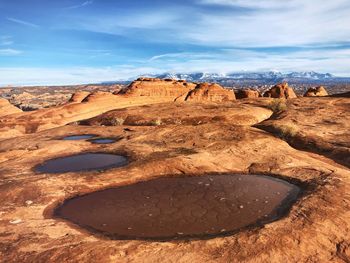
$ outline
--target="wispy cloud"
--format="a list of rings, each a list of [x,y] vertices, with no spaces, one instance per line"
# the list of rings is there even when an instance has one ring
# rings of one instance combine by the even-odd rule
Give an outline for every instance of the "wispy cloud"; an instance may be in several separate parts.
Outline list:
[[[93,4],[94,2],[93,0],[89,0],[87,1],[86,1],[80,4],[71,6],[64,8],[65,9],[75,9],[80,8]]]
[[[26,26],[35,28],[39,28],[40,26],[36,24],[26,21],[15,18],[9,17],[8,16],[7,20],[12,22],[15,23]]]
[[[14,43],[11,36],[0,36],[0,46],[5,46],[12,45]]]
[[[15,56],[20,54],[23,53],[22,51],[14,49],[0,49],[0,56]]]

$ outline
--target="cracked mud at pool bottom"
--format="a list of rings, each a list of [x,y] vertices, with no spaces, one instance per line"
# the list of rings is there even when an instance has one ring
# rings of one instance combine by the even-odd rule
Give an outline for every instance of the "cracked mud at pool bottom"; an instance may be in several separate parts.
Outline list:
[[[113,154],[99,153],[85,153],[53,159],[47,161],[40,165],[35,168],[37,172],[44,173],[61,173],[72,172],[87,171],[114,168],[124,166],[128,164],[127,158],[123,156]]]
[[[259,223],[266,223],[276,220],[287,212],[296,199],[300,191],[298,187],[281,180],[266,176],[248,175],[215,175],[211,176],[175,177],[162,178],[95,192],[68,200],[61,206],[56,209],[54,213],[56,217],[63,218],[91,231],[101,233],[113,239],[145,239],[162,240],[192,238],[205,238],[217,235],[232,233],[245,227]]]

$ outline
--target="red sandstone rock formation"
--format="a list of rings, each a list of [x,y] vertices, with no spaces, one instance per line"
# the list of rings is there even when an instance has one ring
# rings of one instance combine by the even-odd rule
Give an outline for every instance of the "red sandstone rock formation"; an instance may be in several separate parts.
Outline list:
[[[217,84],[201,83],[196,86],[195,89],[190,91],[187,95],[185,99],[185,101],[205,102],[206,101],[215,102],[219,102],[235,100],[235,96],[234,92],[223,88],[223,87]]]
[[[288,83],[281,83],[283,84],[278,84],[273,87],[268,91],[264,93],[264,97],[277,98],[284,98],[288,99],[295,98],[297,97],[294,91],[291,87],[288,86]]]
[[[173,80],[163,80],[155,78],[140,78],[130,84],[127,88],[118,93],[118,95],[124,94],[129,96],[146,97],[171,98],[173,101],[177,98],[187,93],[191,90],[195,88],[195,84],[181,81]]]
[[[327,91],[323,86],[318,86],[320,87],[314,87],[309,89],[304,95],[304,97],[317,97],[328,96],[328,92]]]
[[[69,102],[75,103],[79,103],[83,101],[86,97],[90,95],[90,92],[84,91],[79,91],[75,93],[74,93],[70,99]]]
[[[254,98],[256,98],[261,97],[260,93],[258,91],[250,89],[243,89],[235,91],[235,95],[237,99]]]
[[[21,110],[10,103],[8,100],[0,98],[0,117],[16,113],[22,112],[22,110]]]

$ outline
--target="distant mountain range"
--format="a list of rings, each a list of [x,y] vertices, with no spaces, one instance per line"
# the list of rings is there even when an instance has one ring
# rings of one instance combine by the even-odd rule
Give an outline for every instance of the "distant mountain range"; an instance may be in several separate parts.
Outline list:
[[[346,83],[350,83],[350,78],[337,77],[329,73],[319,73],[311,71],[309,72],[297,72],[283,73],[275,71],[270,71],[268,72],[245,72],[224,74],[208,73],[198,72],[200,73],[166,73],[158,75],[146,75],[146,76],[159,78],[164,79],[170,78],[173,79],[183,79],[188,81],[199,82],[216,82],[226,86],[245,84],[243,85],[252,84],[273,84],[286,81],[292,84],[313,84]]]
[[[227,87],[234,86],[261,85],[270,85],[282,82],[287,82],[290,84],[323,85],[346,84],[350,84],[350,77],[338,77],[328,73],[318,73],[313,71],[305,72],[294,72],[284,73],[276,71],[269,71],[267,72],[244,72],[223,74],[199,72],[195,73],[174,73],[152,74],[144,74],[128,80],[118,81],[112,81],[101,83],[104,84],[127,84],[139,77],[148,77],[164,79],[186,80],[190,82],[215,82]]]

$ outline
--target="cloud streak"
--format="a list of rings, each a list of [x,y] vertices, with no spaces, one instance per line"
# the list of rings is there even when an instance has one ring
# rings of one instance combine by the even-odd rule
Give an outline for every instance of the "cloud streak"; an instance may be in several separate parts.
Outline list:
[[[15,18],[9,17],[8,16],[7,20],[14,23],[22,25],[29,27],[35,28],[39,28],[40,26],[36,24],[26,21]]]
[[[22,52],[22,51],[14,49],[0,49],[0,56],[16,56],[24,52]]]
[[[90,5],[91,5],[95,2],[92,0],[88,0],[90,1],[86,1],[80,4],[71,6],[69,7],[63,8],[66,9],[75,9],[84,7]]]

